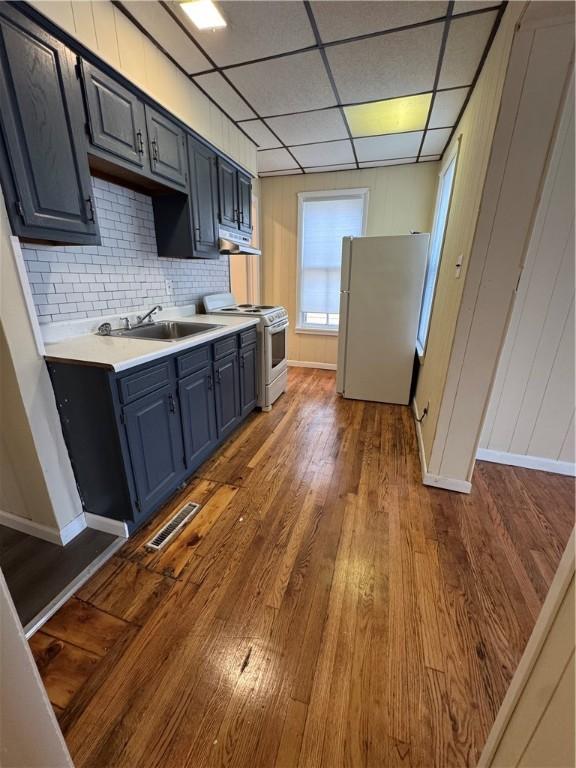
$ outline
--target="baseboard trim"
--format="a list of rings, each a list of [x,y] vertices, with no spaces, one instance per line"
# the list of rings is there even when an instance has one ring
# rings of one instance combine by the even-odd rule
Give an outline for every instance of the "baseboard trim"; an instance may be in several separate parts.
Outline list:
[[[27,640],[46,623],[66,601],[80,589],[91,577],[94,573],[98,570],[123,546],[125,542],[123,538],[119,538],[113,542],[102,552],[77,576],[43,609],[24,627],[24,633]]]
[[[87,527],[114,535],[124,539],[128,538],[129,534],[127,526],[125,522],[108,518],[91,513],[86,512],[85,515]]]
[[[412,409],[414,418],[422,476],[422,481],[424,485],[467,494],[471,493],[471,482],[437,475],[428,472],[422,434],[421,425],[419,418],[418,408],[415,398],[412,401]]]
[[[65,545],[86,528],[86,521],[83,514],[78,516],[60,530],[0,510],[0,524],[12,529],[55,544]]]
[[[546,472],[570,476],[576,476],[576,463],[565,462],[544,458],[479,448],[477,452],[476,459],[490,462],[538,470]]]
[[[307,361],[287,360],[287,365],[291,367],[314,368],[328,370],[336,370],[338,366],[334,363],[330,363],[312,362]]]

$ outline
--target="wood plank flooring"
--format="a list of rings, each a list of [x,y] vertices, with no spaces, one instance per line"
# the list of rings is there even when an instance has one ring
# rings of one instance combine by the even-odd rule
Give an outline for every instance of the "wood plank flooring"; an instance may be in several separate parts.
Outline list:
[[[133,538],[32,640],[32,647],[77,768],[192,768],[230,766],[241,768],[346,768],[474,766],[528,638],[574,522],[574,481],[570,478],[487,464],[478,465],[472,495],[464,496],[422,486],[412,418],[408,409],[337,398],[333,372],[292,368],[287,392],[269,414],[255,414],[148,527]],[[147,553],[142,543],[187,499],[204,504],[200,514],[161,552]]]

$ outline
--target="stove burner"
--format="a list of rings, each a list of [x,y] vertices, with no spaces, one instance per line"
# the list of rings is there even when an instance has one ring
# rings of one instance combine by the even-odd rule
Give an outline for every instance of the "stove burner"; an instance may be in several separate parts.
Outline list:
[[[251,304],[239,304],[238,307],[241,308],[251,308],[255,305]]]
[[[274,309],[274,306],[272,305],[257,305],[257,307],[256,308],[260,310],[267,309]]]
[[[236,311],[236,307],[231,307],[227,308],[223,308],[220,310],[225,312],[227,312],[225,311],[232,312]]]
[[[256,308],[252,309],[247,309],[246,312],[255,313],[260,313],[260,308]]]

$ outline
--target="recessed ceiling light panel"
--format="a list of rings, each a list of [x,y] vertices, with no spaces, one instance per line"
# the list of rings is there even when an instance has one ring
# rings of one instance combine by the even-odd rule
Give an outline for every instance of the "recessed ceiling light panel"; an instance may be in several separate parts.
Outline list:
[[[226,21],[212,0],[194,0],[191,2],[185,2],[181,3],[181,7],[190,18],[196,27],[200,30],[221,28],[227,25]]]
[[[422,130],[425,126],[431,101],[432,93],[411,96],[352,106],[344,108],[345,114],[353,137],[369,136]]]

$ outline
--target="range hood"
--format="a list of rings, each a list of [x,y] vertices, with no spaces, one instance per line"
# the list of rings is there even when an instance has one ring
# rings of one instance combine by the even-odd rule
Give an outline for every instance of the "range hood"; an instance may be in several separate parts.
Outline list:
[[[251,236],[236,231],[219,228],[219,252],[224,255],[237,254],[256,255],[260,255],[261,251],[250,244]]]

